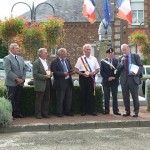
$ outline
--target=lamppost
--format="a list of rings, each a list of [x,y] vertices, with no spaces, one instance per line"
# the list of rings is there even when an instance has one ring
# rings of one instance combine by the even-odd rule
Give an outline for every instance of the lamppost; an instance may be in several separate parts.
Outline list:
[[[34,3],[33,1],[32,8],[26,3],[24,2],[19,2],[15,3],[12,7],[11,12],[12,15],[13,9],[17,4],[24,4],[28,6],[30,10],[31,16],[31,22],[37,21],[36,20],[36,13],[37,9],[40,5],[45,4],[49,5],[52,9],[53,10],[53,14],[55,14],[55,10],[53,6],[50,4],[46,2],[41,3],[39,4],[35,7],[34,8]]]
[[[144,23],[145,23],[149,24],[149,28],[150,26],[150,22],[146,21],[148,22],[141,22],[139,26],[139,29],[141,29],[141,25]]]

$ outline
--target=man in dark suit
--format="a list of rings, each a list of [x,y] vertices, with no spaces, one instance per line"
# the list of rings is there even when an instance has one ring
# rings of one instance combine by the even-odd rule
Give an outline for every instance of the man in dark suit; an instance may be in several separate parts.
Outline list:
[[[139,109],[138,89],[138,85],[141,83],[140,78],[141,72],[142,74],[143,67],[141,63],[139,55],[130,53],[130,49],[128,45],[126,44],[122,44],[121,46],[122,54],[123,54],[120,58],[120,62],[117,68],[121,73],[120,77],[120,81],[122,89],[123,101],[124,101],[125,109],[126,113],[122,115],[125,116],[123,117],[130,116],[130,91],[133,99],[134,108],[134,112],[133,117],[138,117]]]
[[[54,60],[52,61],[51,66],[51,70],[53,73],[54,77],[54,81],[53,85],[56,91],[57,107],[57,115],[58,117],[62,117],[63,115],[64,114],[68,116],[72,116],[71,108],[72,100],[72,89],[73,85],[71,75],[73,73],[71,65],[69,59],[67,59],[67,50],[64,48],[60,48],[58,51],[58,57]]]
[[[105,110],[104,114],[109,114],[110,112],[109,104],[110,102],[110,91],[112,92],[113,104],[112,102],[113,109],[113,113],[116,115],[122,115],[119,113],[117,97],[119,81],[119,73],[116,69],[116,68],[118,65],[118,59],[114,58],[114,52],[113,48],[110,48],[106,50],[107,56],[107,58],[103,59],[102,58],[100,69],[100,73],[103,79],[102,80],[103,89],[104,93],[105,106]]]
[[[4,68],[6,75],[5,83],[8,89],[8,99],[11,101],[13,110],[12,114],[14,118],[23,118],[23,115],[21,113],[20,106],[20,102],[21,92],[25,81],[25,77],[26,73],[25,64],[23,59],[20,55],[19,57],[19,47],[17,43],[11,43],[9,47],[9,52],[10,54],[5,57],[4,58]]]
[[[38,119],[42,119],[42,117],[47,118],[49,118],[48,112],[49,110],[50,97],[51,79],[52,73],[49,69],[49,66],[46,59],[47,59],[48,53],[47,55],[47,50],[45,48],[41,48],[38,50],[38,54],[39,58],[38,59],[34,61],[33,66],[33,70],[34,84],[34,88],[36,92],[35,112],[35,117]]]

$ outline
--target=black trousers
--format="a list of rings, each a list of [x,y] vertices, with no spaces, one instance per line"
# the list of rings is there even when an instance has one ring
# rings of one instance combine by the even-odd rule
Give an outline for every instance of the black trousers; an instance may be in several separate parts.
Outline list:
[[[36,91],[36,95],[35,110],[35,115],[38,116],[44,115],[48,115],[49,110],[50,96],[50,81],[48,78],[46,81],[46,86],[45,91]]]
[[[58,115],[70,113],[71,112],[72,98],[72,87],[69,80],[66,80],[64,86],[64,88],[62,89],[57,89],[56,87],[56,97],[57,103],[56,105],[57,109],[57,113]]]
[[[112,94],[112,101],[113,99],[112,103],[113,109],[113,113],[115,113],[119,112],[118,105],[117,96],[118,90],[118,86],[117,86],[113,84],[110,86],[103,86],[104,96],[105,103],[104,101],[105,105],[105,112],[110,112],[110,91]]]
[[[79,76],[80,92],[80,96],[81,94],[80,101],[81,113],[91,113],[95,112],[95,103],[94,88],[94,82],[92,78],[90,77],[85,77],[81,75]]]
[[[11,101],[12,107],[13,112],[12,113],[13,116],[19,115],[21,113],[20,106],[20,100],[21,94],[23,87],[21,86],[7,86],[8,92],[8,99]]]

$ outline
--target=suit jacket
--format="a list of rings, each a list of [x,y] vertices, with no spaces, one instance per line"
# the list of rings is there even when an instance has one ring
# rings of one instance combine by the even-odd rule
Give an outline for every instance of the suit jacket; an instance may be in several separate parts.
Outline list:
[[[46,87],[46,82],[47,78],[45,78],[46,72],[42,64],[42,63],[39,58],[33,62],[33,70],[34,84],[34,90],[36,91],[40,91],[44,92]],[[50,85],[51,83],[51,79],[49,79]]]
[[[17,56],[17,58],[18,62],[16,61],[15,57],[11,54],[10,54],[4,57],[4,68],[6,75],[5,84],[8,86],[17,86],[16,78],[20,78],[24,80],[25,80],[26,70],[24,60],[21,56]],[[19,85],[22,86],[23,86],[23,82],[22,84]],[[19,65],[18,63],[19,62]]]
[[[143,69],[143,65],[141,63],[139,55],[135,54],[131,54],[131,63],[136,65],[140,67],[139,68],[138,72],[136,76],[131,76],[133,79],[136,85],[137,83],[138,85],[141,83],[140,76],[141,72],[142,74]],[[120,82],[122,85],[126,83],[127,79],[126,74],[126,62],[125,60],[122,64],[121,62],[121,58],[123,57],[120,57],[119,62],[120,62],[117,68],[118,68],[118,69],[121,73],[120,78]]]
[[[110,65],[106,64],[105,62],[101,61],[100,69],[100,73],[103,79],[102,80],[102,85],[105,86],[109,86],[114,85],[118,86],[119,82],[119,77],[120,75],[118,71],[117,71],[115,75],[114,70],[116,69],[113,68],[111,69]],[[112,58],[112,63],[115,68],[117,68],[118,64],[118,59],[114,58]],[[111,81],[108,81],[109,76],[110,77],[115,77],[115,79]],[[108,61],[108,58],[105,58],[106,61]]]
[[[53,87],[58,90],[64,89],[65,84],[66,86],[66,81],[64,73],[63,67],[59,58],[58,56],[56,59],[52,61],[51,66],[51,71],[52,71],[54,76],[54,80]],[[65,61],[69,72],[72,68],[69,60],[69,59],[66,59]],[[71,86],[73,86],[72,79],[72,78],[73,77],[69,76],[70,78],[68,79]]]

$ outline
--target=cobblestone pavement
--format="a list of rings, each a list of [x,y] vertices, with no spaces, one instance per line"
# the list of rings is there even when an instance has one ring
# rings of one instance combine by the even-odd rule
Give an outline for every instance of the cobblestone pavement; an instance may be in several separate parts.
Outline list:
[[[79,130],[72,130],[49,132],[26,132],[6,134],[0,134],[0,150],[149,150],[150,148],[150,127],[148,128],[120,128],[110,129],[112,128],[106,129],[101,129]]]
[[[37,119],[33,117],[19,118],[13,120],[12,125],[27,125],[42,124],[59,123],[57,124],[62,123],[78,123],[94,121],[97,122],[106,121],[104,122],[113,121],[119,121],[124,120],[122,121],[131,120],[150,120],[150,112],[148,112],[146,106],[141,106],[140,109],[139,117],[135,118],[131,117],[133,116],[127,117],[113,115],[112,111],[111,111],[109,115],[98,114],[98,116],[92,116],[88,115],[84,116],[80,116],[79,114],[73,116],[73,117],[68,116],[60,117],[62,118],[55,116],[50,116],[50,118],[46,119]],[[122,106],[119,107],[121,114],[125,113],[124,112],[124,107]],[[131,111],[133,111],[133,107],[131,105]],[[112,110],[112,108],[110,109]]]

